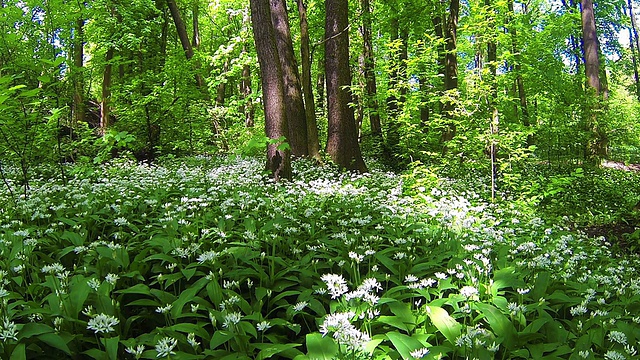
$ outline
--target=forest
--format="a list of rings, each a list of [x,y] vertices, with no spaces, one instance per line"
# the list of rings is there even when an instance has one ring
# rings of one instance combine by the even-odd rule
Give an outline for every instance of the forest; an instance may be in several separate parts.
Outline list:
[[[0,360],[52,359],[322,359],[640,359],[640,43],[637,1],[633,0],[223,0],[0,0]]]

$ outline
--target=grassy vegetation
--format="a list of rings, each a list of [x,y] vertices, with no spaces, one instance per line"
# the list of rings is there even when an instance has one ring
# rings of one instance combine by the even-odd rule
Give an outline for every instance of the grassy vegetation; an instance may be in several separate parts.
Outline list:
[[[640,176],[611,170],[558,171],[548,174],[533,168],[526,176],[503,183],[505,202],[487,203],[484,175],[467,171],[468,177],[444,178],[420,166],[402,176],[378,170],[360,176],[300,161],[295,164],[295,182],[275,184],[262,171],[262,161],[250,158],[196,158],[168,160],[152,166],[120,161],[96,168],[70,167],[66,183],[42,169],[43,177],[32,179],[26,195],[13,195],[3,188],[0,197],[0,309],[0,359],[92,358],[97,359],[269,359],[434,359],[438,358],[519,359],[635,359],[640,335],[640,260],[630,245],[621,253],[603,238],[589,238],[574,230],[594,223],[636,221]],[[16,190],[20,175],[6,168],[7,183]]]

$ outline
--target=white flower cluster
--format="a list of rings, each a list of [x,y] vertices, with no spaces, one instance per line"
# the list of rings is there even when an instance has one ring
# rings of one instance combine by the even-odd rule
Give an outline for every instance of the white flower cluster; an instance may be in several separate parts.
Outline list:
[[[320,327],[320,331],[324,337],[325,336],[332,331],[334,339],[340,344],[346,345],[349,349],[357,351],[362,350],[370,338],[367,334],[360,331],[350,321],[356,316],[354,312],[350,311],[348,312],[330,314],[326,316],[324,322]]]
[[[119,324],[119,320],[112,316],[102,313],[95,316],[88,321],[87,328],[88,330],[92,330],[96,333],[108,333],[114,331],[114,326]]]

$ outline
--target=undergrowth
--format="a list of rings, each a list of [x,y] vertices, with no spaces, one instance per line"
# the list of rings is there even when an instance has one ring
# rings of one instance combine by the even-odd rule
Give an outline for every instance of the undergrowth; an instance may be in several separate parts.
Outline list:
[[[0,192],[0,241],[0,359],[92,358],[97,359],[269,359],[434,359],[438,358],[521,359],[636,359],[640,329],[640,285],[638,256],[613,254],[605,239],[589,239],[570,230],[566,223],[547,223],[522,200],[492,204],[482,200],[481,185],[447,180],[421,168],[403,177],[377,170],[360,176],[296,161],[294,181],[275,184],[262,171],[262,162],[252,158],[196,158],[171,160],[152,166],[120,161],[94,168],[68,168],[66,183],[51,176],[31,179],[26,194]],[[552,195],[567,194],[574,181]],[[9,186],[19,186],[6,171]]]

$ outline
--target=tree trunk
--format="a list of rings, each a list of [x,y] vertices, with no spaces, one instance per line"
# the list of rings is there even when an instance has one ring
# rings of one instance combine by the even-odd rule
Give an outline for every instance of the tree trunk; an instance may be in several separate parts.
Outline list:
[[[593,4],[592,0],[582,0],[582,25],[585,67],[585,72],[588,88],[592,92],[588,97],[588,102],[585,129],[589,135],[585,149],[585,156],[586,160],[597,163],[601,157],[606,155],[607,147],[607,140],[606,136],[597,125],[597,111],[599,108],[599,100],[602,88],[600,76],[600,62]]]
[[[351,80],[349,61],[348,12],[348,0],[326,0],[325,4],[326,10],[325,33],[325,53],[332,56],[325,56],[325,66],[327,89],[328,111],[328,129],[327,152],[335,163],[342,168],[364,172],[367,170],[360,151],[353,109],[348,106],[352,99],[350,90]]]
[[[193,58],[194,54],[193,48],[188,35],[185,24],[182,19],[178,8],[175,0],[166,0],[172,17],[182,46],[187,60],[191,60]],[[204,80],[200,74],[196,73],[195,77],[197,86],[201,89],[205,88]]]
[[[453,96],[453,92],[457,90],[458,86],[457,67],[457,30],[459,14],[459,0],[450,0],[449,14],[446,22],[445,37],[445,66],[444,88],[447,98]],[[445,118],[452,119],[454,116],[453,111],[456,103],[449,99],[444,99],[442,106],[442,114]],[[445,127],[440,139],[444,142],[452,140],[456,133],[456,126],[452,123],[448,123]]]
[[[315,107],[311,79],[311,62],[310,43],[307,16],[306,8],[303,0],[297,0],[298,9],[300,21],[300,35],[301,63],[302,67],[301,82],[305,105],[308,146],[308,152],[310,157],[319,161],[321,160],[317,121],[315,111]]]
[[[325,95],[324,93],[326,80],[325,82],[324,60],[320,60],[318,67],[319,67],[316,81],[317,95],[317,107],[320,111],[320,114],[323,115],[325,114]]]
[[[633,4],[632,0],[628,0],[628,8],[631,25],[629,29],[629,38],[634,70],[634,76],[636,91],[636,97],[640,102],[640,78],[638,68],[638,56],[640,56],[640,43],[638,40],[638,36],[635,15],[633,9]]]
[[[287,139],[291,147],[292,155],[296,157],[304,157],[308,155],[308,149],[306,115],[303,100],[297,64],[293,50],[288,17],[285,0],[270,0],[271,10],[271,17],[275,34],[277,48],[283,76],[286,115],[289,128],[289,134]]]
[[[488,103],[490,114],[490,144],[491,176],[491,194],[492,200],[495,200],[497,191],[498,163],[498,159],[497,155],[498,151],[499,115],[497,104],[497,48],[496,39],[490,34],[490,39],[487,45],[487,64],[489,71],[488,81],[491,88],[490,94],[488,96]],[[494,8],[491,4],[491,0],[485,0],[485,6],[488,14],[487,24],[495,24]],[[496,26],[490,26],[491,30]]]
[[[516,27],[512,23],[508,30],[511,34],[512,53],[514,54],[514,68],[516,76],[515,80],[522,116],[522,122],[529,132],[530,122],[527,100],[522,73],[522,57],[518,47]],[[513,20],[514,12],[514,6],[513,1],[508,1],[509,20]],[[533,136],[529,133],[527,136],[527,146],[533,145]]]
[[[192,12],[193,20],[192,18],[193,32],[193,39],[192,43],[194,48],[198,49],[200,46],[201,40],[200,42],[199,20],[199,7],[200,1],[198,0],[194,0],[192,4]]]
[[[102,97],[100,107],[100,121],[99,130],[101,135],[105,134],[110,125],[109,116],[110,118],[110,102],[111,92],[112,66],[112,61],[114,54],[114,48],[110,47],[107,51],[105,61],[105,69],[103,74],[102,91]]]
[[[253,31],[261,74],[265,120],[265,128],[266,136],[271,140],[267,146],[267,167],[276,181],[283,179],[290,179],[292,174],[289,151],[280,146],[279,139],[286,137],[288,130],[285,108],[284,89],[281,69],[273,26],[271,20],[269,0],[250,0]]]
[[[377,88],[375,72],[375,62],[371,31],[372,16],[371,12],[371,8],[369,0],[361,0],[361,5],[363,13],[362,17],[363,21],[362,29],[363,41],[364,73],[366,84],[366,91],[365,96],[367,109],[369,113],[369,119],[372,133],[375,137],[382,138],[382,131],[377,99]]]
[[[226,80],[223,80],[218,84],[216,94],[216,105],[221,107],[224,106],[225,102],[226,88]],[[222,70],[222,74],[227,74],[228,70],[229,72],[229,67],[230,59],[231,58],[227,57],[224,62]]]
[[[73,118],[74,126],[85,121],[84,87],[84,70],[83,66],[84,48],[84,19],[81,17],[76,20],[76,25],[74,34],[73,57],[74,67],[73,71],[74,73],[73,80],[74,89],[73,98]]]
[[[587,83],[595,92],[595,96],[599,95],[601,87],[600,80],[600,66],[598,44],[595,21],[593,4],[593,0],[582,0],[582,25],[584,50],[585,68],[585,74],[587,78]]]

